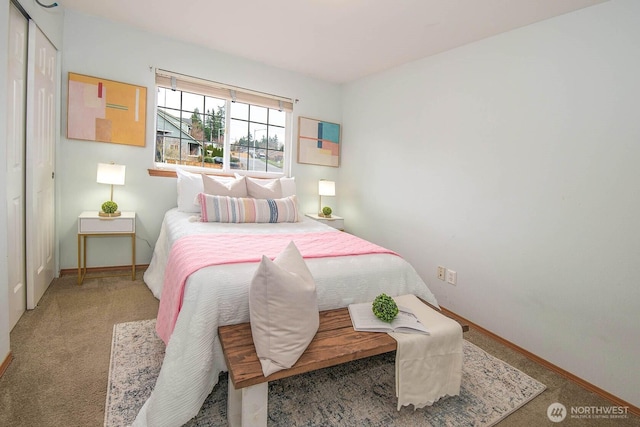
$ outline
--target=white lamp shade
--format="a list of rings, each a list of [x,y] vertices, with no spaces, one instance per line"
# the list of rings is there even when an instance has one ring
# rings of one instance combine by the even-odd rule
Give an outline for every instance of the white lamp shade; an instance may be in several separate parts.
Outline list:
[[[319,183],[318,191],[320,196],[335,196],[335,182],[333,181],[324,180],[320,180]]]
[[[124,185],[125,181],[125,170],[126,166],[124,165],[111,164],[99,163],[97,171],[97,183],[109,184],[114,185]]]

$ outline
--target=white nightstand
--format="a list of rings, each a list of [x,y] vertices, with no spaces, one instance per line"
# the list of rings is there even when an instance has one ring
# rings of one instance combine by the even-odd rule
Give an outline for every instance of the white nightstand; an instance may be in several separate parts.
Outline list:
[[[316,214],[311,214],[307,213],[306,216],[320,222],[342,231],[344,231],[344,219],[341,217],[333,215],[329,218],[320,216]]]
[[[89,236],[130,236],[132,248],[132,269],[131,278],[135,281],[135,236],[136,212],[122,212],[120,217],[103,217],[99,216],[98,211],[88,211],[80,214],[78,218],[78,285],[82,284],[87,269],[86,262],[86,238]]]

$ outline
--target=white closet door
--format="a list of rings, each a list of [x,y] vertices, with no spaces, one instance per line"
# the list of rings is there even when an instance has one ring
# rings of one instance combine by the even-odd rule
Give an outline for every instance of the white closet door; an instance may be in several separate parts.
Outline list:
[[[54,243],[55,235],[55,225],[54,159],[56,134],[57,106],[57,95],[59,82],[56,49],[33,21],[29,21],[28,83],[27,88],[27,136],[26,167],[26,223],[27,245],[27,308],[31,309],[35,307],[54,277],[55,249]]]
[[[7,177],[6,189],[7,193],[7,234],[8,278],[9,306],[9,328],[13,328],[26,309],[25,262],[25,168],[25,139],[27,60],[27,41],[28,21],[13,4],[10,4],[9,41],[9,60],[7,86],[7,138],[6,155]]]

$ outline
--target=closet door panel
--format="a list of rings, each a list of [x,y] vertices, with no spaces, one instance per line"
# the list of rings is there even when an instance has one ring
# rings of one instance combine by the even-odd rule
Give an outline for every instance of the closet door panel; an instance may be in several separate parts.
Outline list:
[[[34,23],[29,21],[29,46],[27,100],[26,203],[27,260],[27,308],[31,309],[35,307],[54,277],[55,249],[55,194],[54,190],[56,122],[57,118],[58,69],[57,63],[58,53],[54,46]]]
[[[7,239],[9,311],[9,328],[13,328],[26,309],[25,257],[25,142],[27,61],[27,40],[28,22],[24,15],[11,3],[10,10],[8,54],[9,58],[7,88],[7,137],[6,156],[7,178],[6,188],[7,194]]]

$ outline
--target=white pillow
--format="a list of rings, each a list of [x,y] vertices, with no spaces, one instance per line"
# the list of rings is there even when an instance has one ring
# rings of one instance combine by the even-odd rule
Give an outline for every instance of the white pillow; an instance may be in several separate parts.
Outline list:
[[[204,193],[212,195],[235,197],[247,197],[247,188],[244,177],[236,178],[216,177],[202,174],[202,178],[204,189]]]
[[[319,326],[319,314],[315,282],[302,256],[292,241],[283,252],[272,261],[264,255],[252,281],[249,292],[250,319],[253,341],[265,376],[293,366],[314,338]]]
[[[296,195],[296,188],[295,177],[281,177],[279,179],[281,186],[281,197],[286,197]],[[250,178],[257,184],[263,185],[268,185],[272,183],[276,179],[254,178]],[[245,176],[235,173],[235,177],[238,178]]]
[[[278,199],[282,198],[282,186],[279,179],[259,179],[246,177],[246,183],[248,196],[250,197],[262,199]]]
[[[200,212],[200,205],[196,201],[196,196],[204,191],[203,182],[201,174],[191,173],[178,168],[176,169],[177,179],[177,202],[178,210],[184,212]]]

